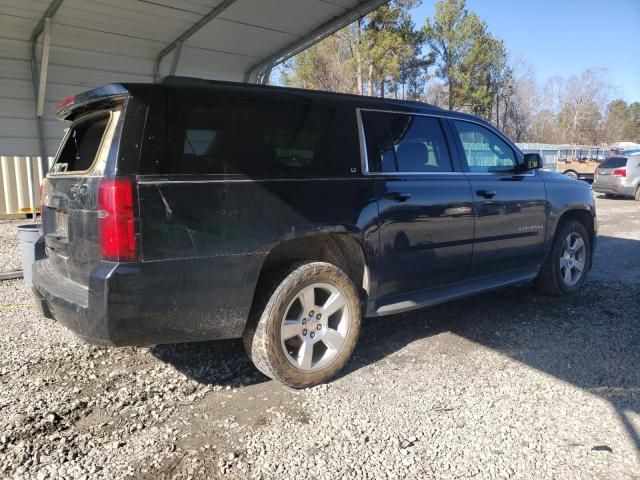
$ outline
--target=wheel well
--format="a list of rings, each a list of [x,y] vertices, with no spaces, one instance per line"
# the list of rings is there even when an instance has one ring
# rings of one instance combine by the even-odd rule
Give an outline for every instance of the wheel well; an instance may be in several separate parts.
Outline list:
[[[368,288],[368,272],[365,272],[367,266],[365,256],[361,245],[354,239],[346,235],[334,234],[323,234],[284,241],[271,250],[264,262],[261,270],[259,282],[269,273],[286,265],[299,261],[321,261],[333,264],[345,272],[362,295],[366,295]]]
[[[562,221],[571,219],[580,222],[585,228],[589,234],[591,246],[593,244],[595,233],[594,222],[594,218],[590,212],[586,210],[570,210],[562,214],[558,222],[558,226]]]

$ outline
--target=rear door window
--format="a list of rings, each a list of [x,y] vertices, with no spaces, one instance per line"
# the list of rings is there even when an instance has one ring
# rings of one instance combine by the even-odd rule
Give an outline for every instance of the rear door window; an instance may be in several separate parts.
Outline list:
[[[177,118],[184,119],[182,124],[176,124],[175,131],[177,149],[168,168],[168,173],[199,174],[241,174],[251,176],[300,176],[315,175],[338,176],[353,174],[359,158],[355,115],[352,109],[307,103],[281,103],[277,102],[241,100],[231,102],[226,100],[183,99],[179,102]]]
[[[82,120],[72,125],[66,137],[63,145],[52,169],[52,173],[84,172],[90,170],[94,163],[99,149],[104,137],[110,117],[109,113],[105,113]]]
[[[621,168],[625,167],[627,162],[627,158],[621,157],[612,157],[606,159],[601,162],[600,167],[601,168]]]
[[[428,173],[453,171],[449,152],[439,119],[435,117],[407,114],[361,111],[367,146],[367,154],[370,172]]]

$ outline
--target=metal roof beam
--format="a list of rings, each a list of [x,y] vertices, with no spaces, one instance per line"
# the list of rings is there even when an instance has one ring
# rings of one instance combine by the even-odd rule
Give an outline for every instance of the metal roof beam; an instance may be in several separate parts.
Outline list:
[[[160,78],[160,64],[163,58],[170,52],[176,48],[172,62],[173,75],[177,66],[182,46],[185,41],[200,30],[210,21],[233,4],[237,0],[223,0],[221,3],[214,7],[204,16],[169,44],[160,51],[155,60],[154,67],[154,77],[157,83]]]
[[[266,83],[270,72],[273,67],[283,62],[348,25],[386,3],[390,0],[365,0],[343,14],[326,22],[308,34],[253,65],[245,72],[244,81],[246,82],[255,81],[259,83]]]
[[[32,32],[30,40],[30,51],[31,69],[38,138],[41,158],[41,164],[43,172],[46,172],[48,166],[46,153],[45,134],[42,120],[48,63],[49,49],[51,34],[51,20],[62,4],[64,0],[52,0],[51,2]],[[45,35],[43,42],[42,64],[40,70],[37,61],[37,54],[36,54],[38,38],[44,31]]]

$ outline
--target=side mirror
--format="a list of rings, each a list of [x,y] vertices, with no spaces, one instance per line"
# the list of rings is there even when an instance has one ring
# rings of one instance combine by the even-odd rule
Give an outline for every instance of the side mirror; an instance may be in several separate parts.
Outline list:
[[[524,156],[524,164],[522,168],[524,172],[525,171],[534,170],[543,168],[543,161],[541,156],[537,153],[526,153]]]

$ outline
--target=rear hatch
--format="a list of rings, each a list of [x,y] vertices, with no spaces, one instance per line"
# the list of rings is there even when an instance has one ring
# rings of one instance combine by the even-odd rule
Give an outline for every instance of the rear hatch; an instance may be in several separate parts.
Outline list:
[[[118,146],[124,115],[126,96],[124,92],[96,95],[96,90],[78,97],[72,97],[59,105],[58,113],[60,118],[72,121],[58,150],[53,166],[42,186],[42,222],[49,267],[70,280],[87,286],[90,273],[102,258],[98,228],[99,218],[102,214],[98,207],[98,194],[100,183],[108,172],[114,170],[118,152]]]
[[[594,180],[600,185],[604,185],[617,183],[620,177],[620,170],[626,169],[627,157],[609,157],[602,161],[596,170],[596,176]]]

